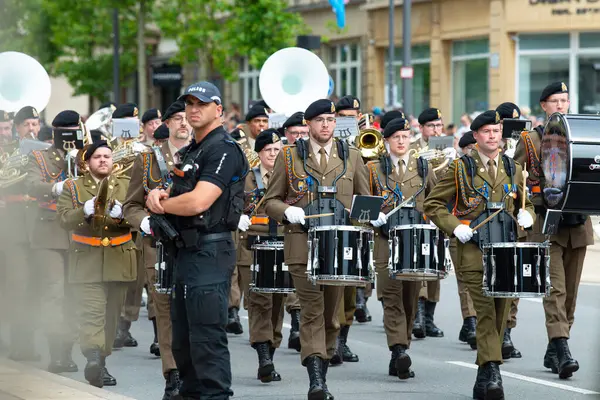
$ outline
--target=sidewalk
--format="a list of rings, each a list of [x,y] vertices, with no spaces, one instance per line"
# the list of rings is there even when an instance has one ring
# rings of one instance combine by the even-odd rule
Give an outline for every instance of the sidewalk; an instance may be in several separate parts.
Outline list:
[[[11,361],[4,358],[0,358],[0,400],[114,400],[135,400],[135,399],[90,386],[84,383]]]
[[[596,216],[591,217],[593,223],[595,244],[591,246],[588,246],[583,269],[581,280],[582,283],[600,283],[600,217]]]

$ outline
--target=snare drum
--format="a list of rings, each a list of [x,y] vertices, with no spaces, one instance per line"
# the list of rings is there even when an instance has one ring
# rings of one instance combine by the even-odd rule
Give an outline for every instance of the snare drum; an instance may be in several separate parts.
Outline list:
[[[388,266],[390,277],[394,279],[413,281],[432,281],[446,278],[450,269],[449,240],[444,237],[436,227],[428,224],[416,224],[412,225],[402,225],[391,228],[389,234],[389,255]]]
[[[249,290],[254,292],[265,293],[291,293],[295,292],[292,278],[287,266],[284,262],[284,241],[276,241],[260,240],[251,246],[254,256],[254,261],[251,267],[251,281]]]
[[[550,294],[550,279],[549,266],[550,258],[549,243],[508,242],[506,243],[489,243],[483,245],[483,289],[484,295],[491,297],[515,298],[526,297],[544,297]]]
[[[374,262],[373,258],[374,236],[372,229],[356,226],[336,225],[332,226],[321,226],[310,228],[308,236],[308,248],[309,252],[307,270],[310,280],[315,284],[335,286],[358,286],[363,287],[374,279]]]
[[[155,291],[161,294],[170,294],[174,283],[173,280],[173,270],[172,265],[166,262],[169,258],[166,253],[165,248],[159,240],[156,246],[157,261],[155,265],[156,275],[156,282],[154,283]]]

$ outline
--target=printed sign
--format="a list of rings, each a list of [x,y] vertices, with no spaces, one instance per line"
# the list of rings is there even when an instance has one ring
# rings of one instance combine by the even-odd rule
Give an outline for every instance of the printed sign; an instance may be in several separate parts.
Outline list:
[[[334,137],[338,137],[342,139],[349,139],[353,140],[359,133],[358,123],[355,117],[336,117],[336,127],[334,131]]]
[[[344,255],[343,259],[346,260],[353,260],[353,248],[351,247],[344,247]]]

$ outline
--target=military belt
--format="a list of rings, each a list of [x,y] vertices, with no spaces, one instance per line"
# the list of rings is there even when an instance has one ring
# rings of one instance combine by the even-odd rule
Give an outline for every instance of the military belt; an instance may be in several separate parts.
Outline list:
[[[95,247],[100,247],[117,246],[122,245],[132,240],[132,235],[133,234],[129,233],[124,235],[110,238],[106,237],[102,238],[98,237],[90,237],[76,234],[72,234],[72,240],[75,242],[88,245]]]

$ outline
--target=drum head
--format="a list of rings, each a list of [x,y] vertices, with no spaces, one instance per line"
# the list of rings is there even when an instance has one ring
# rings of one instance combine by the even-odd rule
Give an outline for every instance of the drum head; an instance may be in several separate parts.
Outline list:
[[[571,134],[569,124],[565,115],[558,113],[551,115],[545,127],[541,142],[541,166],[545,179],[545,185],[543,188],[543,197],[548,208],[555,209],[562,209],[567,197],[568,180],[570,179],[571,159],[570,148],[569,143]]]

